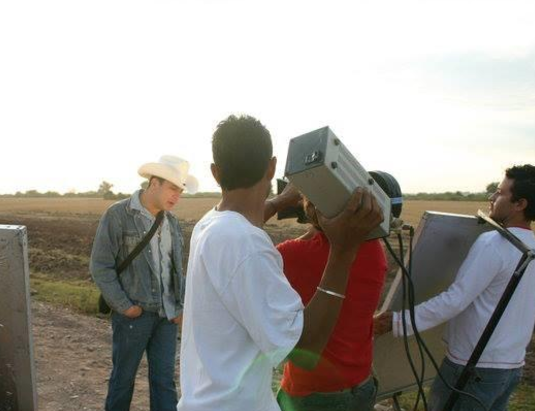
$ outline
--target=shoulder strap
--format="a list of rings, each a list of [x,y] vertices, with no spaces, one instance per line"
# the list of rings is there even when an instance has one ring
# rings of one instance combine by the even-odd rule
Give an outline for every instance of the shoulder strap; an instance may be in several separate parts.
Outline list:
[[[162,221],[164,216],[164,211],[162,210],[157,214],[156,219],[149,231],[140,242],[136,246],[134,249],[127,257],[119,266],[116,271],[118,275],[130,264],[145,247],[151,240]]]

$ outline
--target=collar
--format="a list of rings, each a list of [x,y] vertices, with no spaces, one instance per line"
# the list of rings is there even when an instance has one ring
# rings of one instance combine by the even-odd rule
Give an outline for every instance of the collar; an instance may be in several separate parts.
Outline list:
[[[141,202],[140,196],[143,191],[142,189],[141,189],[137,191],[131,196],[130,207],[132,210],[136,210],[141,212],[144,210],[146,210],[143,206]]]
[[[507,227],[508,229],[513,228],[518,228],[528,230],[532,231],[531,230],[531,226],[527,225],[512,225]]]
[[[140,190],[136,191],[131,197],[129,204],[130,211],[131,210],[140,213],[151,219],[152,219],[156,218],[142,205],[140,197],[143,191],[141,188]]]

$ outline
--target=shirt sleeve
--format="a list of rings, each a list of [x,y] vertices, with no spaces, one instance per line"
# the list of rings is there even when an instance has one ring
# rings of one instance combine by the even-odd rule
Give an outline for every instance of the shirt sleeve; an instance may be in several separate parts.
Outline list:
[[[106,302],[117,312],[122,313],[133,305],[120,284],[116,269],[116,261],[120,247],[122,232],[121,226],[116,217],[108,210],[101,219],[94,239],[90,261],[90,272],[96,284],[99,288]]]
[[[418,331],[422,331],[432,328],[449,320],[461,313],[487,288],[502,268],[502,261],[492,244],[487,241],[487,237],[480,236],[470,250],[468,255],[461,266],[454,282],[448,289],[435,297],[415,307],[415,321]],[[394,337],[403,337],[402,316],[400,312],[394,312],[392,321]],[[409,311],[406,311],[407,336],[414,333]]]
[[[247,331],[252,339],[274,367],[278,366],[294,348],[300,338],[303,327],[303,313],[304,307],[298,294],[292,289],[283,273],[275,249],[271,252],[264,251],[250,255],[239,265],[223,294],[223,299],[229,310],[235,318]]]

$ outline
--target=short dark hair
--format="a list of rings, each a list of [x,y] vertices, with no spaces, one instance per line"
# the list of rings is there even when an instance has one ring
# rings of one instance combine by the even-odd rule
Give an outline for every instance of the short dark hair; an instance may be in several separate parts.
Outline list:
[[[150,186],[152,182],[153,179],[155,179],[159,181],[160,185],[162,185],[166,180],[163,178],[156,176],[151,176],[149,179],[148,186]]]
[[[516,202],[524,198],[527,202],[527,206],[524,210],[524,215],[528,221],[535,221],[535,166],[528,164],[520,166],[516,166],[506,169],[505,173],[507,178],[513,180],[511,191],[512,193],[512,201]]]
[[[267,170],[273,151],[270,133],[264,125],[254,117],[246,115],[238,116],[232,115],[219,123],[213,135],[212,144],[213,160],[219,171],[221,189],[228,190],[251,187],[261,180]]]

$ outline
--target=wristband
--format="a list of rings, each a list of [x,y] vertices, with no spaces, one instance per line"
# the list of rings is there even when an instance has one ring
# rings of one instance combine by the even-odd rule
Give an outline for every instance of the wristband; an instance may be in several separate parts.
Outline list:
[[[345,299],[345,295],[332,291],[324,289],[319,286],[318,285],[317,290],[327,294],[330,295],[343,299]]]

